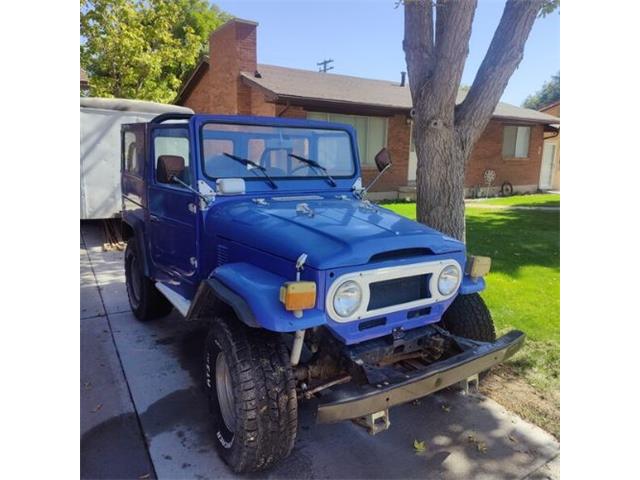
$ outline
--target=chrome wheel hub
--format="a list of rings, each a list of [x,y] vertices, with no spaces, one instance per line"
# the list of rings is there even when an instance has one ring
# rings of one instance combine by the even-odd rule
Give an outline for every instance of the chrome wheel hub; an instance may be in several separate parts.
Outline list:
[[[235,428],[235,406],[233,394],[231,378],[228,366],[222,353],[218,353],[216,360],[215,368],[216,388],[217,396],[220,409],[225,425],[229,431],[233,432]]]

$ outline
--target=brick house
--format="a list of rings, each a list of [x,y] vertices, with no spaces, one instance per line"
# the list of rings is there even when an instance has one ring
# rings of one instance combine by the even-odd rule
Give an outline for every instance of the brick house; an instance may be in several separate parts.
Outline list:
[[[547,186],[554,190],[560,190],[560,133],[558,128],[558,132],[546,132],[544,141],[541,174],[541,184],[543,188]],[[538,110],[544,113],[560,118],[560,101],[556,101]]]
[[[416,155],[411,142],[411,96],[403,74],[400,83],[258,64],[256,51],[258,23],[233,18],[210,35],[209,56],[203,58],[182,86],[176,102],[201,113],[236,114],[318,119],[347,123],[356,127],[362,164],[363,184],[367,184],[377,173],[372,157],[384,146],[388,147],[394,164],[373,188],[371,198],[409,198],[415,195]],[[489,169],[496,171],[494,190],[499,190],[504,181],[511,183],[516,191],[534,191],[538,189],[544,131],[552,128],[548,125],[558,123],[559,119],[544,113],[500,103],[491,121],[474,149],[467,168],[465,183],[470,195],[478,185],[484,185],[484,172]],[[459,101],[465,96],[461,91]]]

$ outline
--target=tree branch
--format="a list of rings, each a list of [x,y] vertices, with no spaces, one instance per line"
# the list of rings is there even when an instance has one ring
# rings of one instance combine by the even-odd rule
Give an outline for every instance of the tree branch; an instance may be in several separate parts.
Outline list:
[[[403,43],[408,72],[409,81],[412,95],[420,91],[432,74],[435,64],[433,30],[433,5],[431,0],[404,0],[404,11],[405,35]],[[417,98],[413,98],[414,105]]]
[[[464,145],[473,145],[484,130],[513,73],[518,66],[523,57],[524,47],[534,22],[545,0],[508,0],[501,19],[488,50],[465,100],[457,107],[455,120]]]
[[[464,67],[469,51],[469,43],[474,15],[477,5],[477,0],[438,0],[436,10],[436,24],[435,39],[436,57],[435,68],[429,86],[434,95],[429,95],[429,101],[435,101],[440,104],[438,111],[446,112],[452,123],[455,103]]]

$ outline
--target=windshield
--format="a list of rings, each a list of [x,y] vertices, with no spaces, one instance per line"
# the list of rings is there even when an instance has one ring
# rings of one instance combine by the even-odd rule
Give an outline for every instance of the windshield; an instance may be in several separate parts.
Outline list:
[[[262,176],[260,170],[272,178],[330,178],[351,177],[355,174],[354,157],[348,132],[341,130],[226,124],[208,123],[202,128],[203,166],[205,175],[214,178],[258,178]]]

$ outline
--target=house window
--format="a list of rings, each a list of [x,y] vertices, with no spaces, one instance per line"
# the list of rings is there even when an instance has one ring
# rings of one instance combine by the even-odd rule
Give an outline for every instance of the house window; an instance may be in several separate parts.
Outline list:
[[[525,126],[505,126],[504,129],[502,154],[503,158],[527,158],[529,155],[529,144],[531,131],[531,127]]]
[[[350,115],[316,112],[307,112],[307,118],[310,119],[349,124],[356,130],[361,163],[366,166],[375,167],[374,157],[387,143],[388,120],[384,117],[379,117]]]

